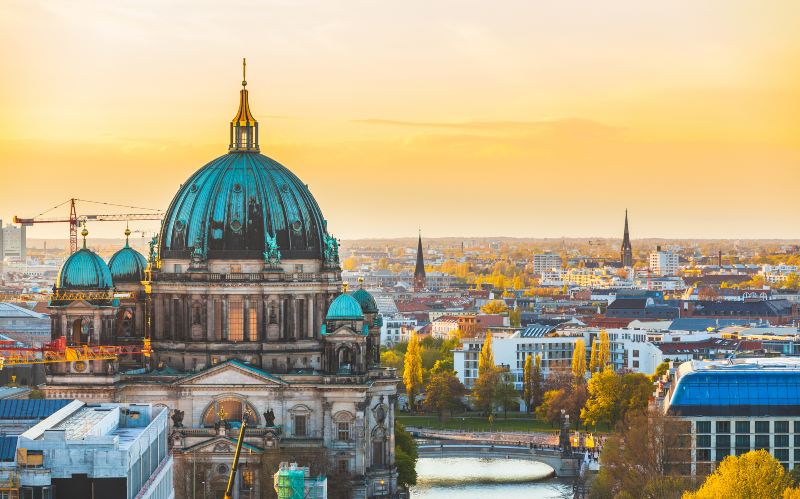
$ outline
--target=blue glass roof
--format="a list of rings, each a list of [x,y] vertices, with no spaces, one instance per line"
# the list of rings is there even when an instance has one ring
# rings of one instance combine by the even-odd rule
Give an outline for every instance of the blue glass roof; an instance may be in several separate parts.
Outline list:
[[[700,371],[687,373],[680,377],[671,397],[669,408],[669,413],[677,415],[745,415],[756,416],[800,414],[800,370],[767,370],[754,368],[750,370],[732,370],[728,372]]]
[[[137,251],[130,247],[127,242],[125,246],[114,254],[109,261],[108,265],[114,282],[138,282],[144,280],[145,276],[145,270],[148,263],[145,257]]]
[[[60,409],[72,402],[72,399],[2,399],[0,402],[0,420],[31,419],[45,419]]]
[[[85,247],[71,255],[62,266],[58,275],[55,287],[61,289],[111,289],[113,286],[112,276],[109,268],[105,261],[95,253]]]
[[[262,258],[267,235],[275,236],[278,247],[284,259],[301,258],[322,258],[324,237],[326,226],[321,210],[305,184],[289,170],[269,157],[254,152],[232,152],[213,160],[194,173],[182,186],[174,198],[164,219],[160,239],[162,258],[188,258],[193,247],[199,243],[209,258]]]
[[[16,459],[16,451],[18,436],[0,436],[0,462],[14,462]]]

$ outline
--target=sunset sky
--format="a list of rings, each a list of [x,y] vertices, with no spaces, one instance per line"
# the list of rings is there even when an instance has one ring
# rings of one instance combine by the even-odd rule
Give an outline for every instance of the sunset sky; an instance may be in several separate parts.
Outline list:
[[[632,237],[800,238],[800,2],[796,0],[431,1],[374,1],[291,0],[248,2],[135,0],[107,2],[4,0],[0,7],[0,217],[7,223],[13,215],[32,216],[71,197],[165,209],[181,183],[196,169],[227,150],[228,124],[237,109],[242,57],[247,57],[251,109],[260,123],[262,152],[287,166],[309,185],[336,235],[343,238],[410,236],[420,227],[426,236],[620,236],[625,208],[630,210]],[[66,224],[34,227],[29,237],[67,237]],[[119,224],[97,224],[89,230],[98,237],[119,235]],[[151,229],[154,224],[136,223],[133,228]]]

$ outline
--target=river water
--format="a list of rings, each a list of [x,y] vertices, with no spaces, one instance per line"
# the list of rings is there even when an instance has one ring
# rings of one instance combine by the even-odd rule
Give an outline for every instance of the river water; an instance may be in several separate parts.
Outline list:
[[[411,499],[460,499],[477,498],[486,499],[559,498],[568,497],[571,487],[568,483],[555,478],[549,478],[553,470],[544,464],[525,460],[469,458],[438,458],[434,459],[420,458],[417,464],[418,484],[411,489]]]

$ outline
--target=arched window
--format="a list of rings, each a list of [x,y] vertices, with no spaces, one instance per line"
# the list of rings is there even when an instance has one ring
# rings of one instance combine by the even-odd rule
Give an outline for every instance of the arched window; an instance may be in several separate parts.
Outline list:
[[[239,422],[243,420],[243,414],[247,418],[248,424],[253,425],[258,424],[258,417],[257,413],[252,405],[241,399],[230,397],[217,399],[209,405],[203,416],[203,427],[210,427],[219,422]]]
[[[387,463],[386,450],[386,431],[381,427],[376,427],[372,433],[372,463],[373,467],[383,468]]]
[[[353,440],[353,424],[355,417],[350,413],[346,411],[340,411],[335,414],[333,418],[334,424],[334,434],[337,441],[344,442],[348,442]]]

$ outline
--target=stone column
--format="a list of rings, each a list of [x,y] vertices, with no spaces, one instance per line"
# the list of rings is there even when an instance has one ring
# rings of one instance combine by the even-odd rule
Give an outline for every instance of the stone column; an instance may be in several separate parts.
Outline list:
[[[167,309],[169,314],[168,320],[169,328],[169,337],[174,340],[178,339],[176,328],[176,318],[175,301],[173,295],[169,295],[167,303],[168,303]]]
[[[311,339],[315,338],[316,334],[315,319],[314,310],[315,312],[314,301],[314,296],[315,295],[311,294],[306,296],[306,309],[307,316],[306,325],[307,329],[306,338]]]
[[[96,345],[102,344],[101,338],[103,331],[103,322],[99,312],[95,311],[93,318],[93,325],[94,329],[92,337],[90,340],[90,343]]]
[[[325,400],[322,404],[323,410],[322,435],[323,445],[328,446],[335,440],[336,436],[335,429],[333,428],[332,411],[333,403]]]
[[[288,339],[293,340],[297,339],[296,322],[296,301],[294,295],[290,295],[288,301],[288,310],[287,315],[288,321]]]
[[[256,328],[255,341],[265,341],[267,337],[266,334],[266,318],[264,312],[265,296],[263,294],[256,296],[255,303],[257,312],[256,321]]]
[[[214,304],[215,302],[214,297],[210,295],[206,295],[206,340],[212,343],[215,339],[215,315]]]

